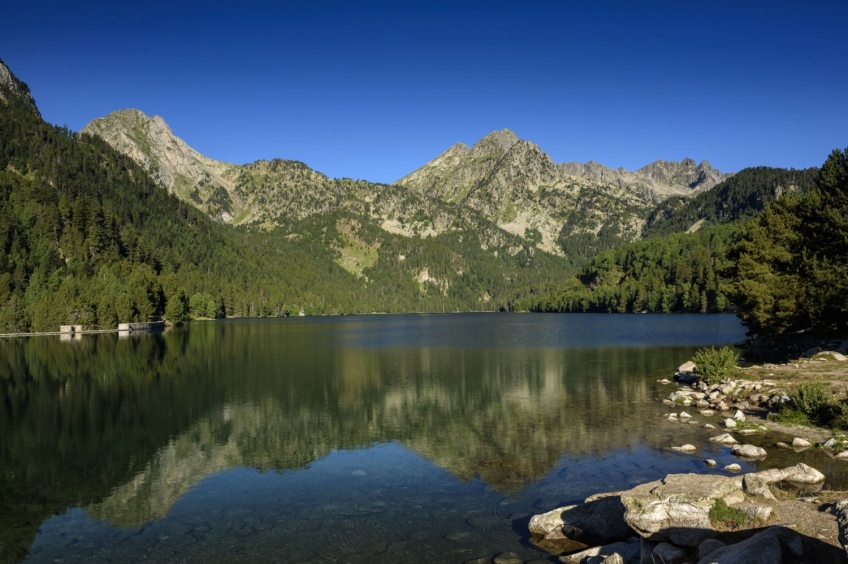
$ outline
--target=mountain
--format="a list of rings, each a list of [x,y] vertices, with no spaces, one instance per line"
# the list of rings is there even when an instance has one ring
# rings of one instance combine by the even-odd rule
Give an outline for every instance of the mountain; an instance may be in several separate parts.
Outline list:
[[[89,123],[81,132],[99,136],[120,152],[130,157],[149,172],[152,178],[183,200],[192,201],[212,217],[231,222],[229,195],[223,196],[232,190],[234,177],[237,173],[237,166],[205,157],[190,147],[181,139],[175,135],[160,116],[149,117],[136,109],[117,110],[105,118],[98,118]]]
[[[548,154],[531,142],[519,139],[512,131],[506,129],[490,133],[470,148],[459,142],[430,162],[395,182],[400,186],[431,198],[461,203],[478,211],[505,230],[537,243],[540,248],[578,260],[599,251],[639,238],[644,219],[655,205],[672,195],[689,195],[713,186],[728,176],[712,168],[706,160],[697,166],[690,158],[678,163],[658,161],[635,172],[610,169],[594,162],[555,164]]]

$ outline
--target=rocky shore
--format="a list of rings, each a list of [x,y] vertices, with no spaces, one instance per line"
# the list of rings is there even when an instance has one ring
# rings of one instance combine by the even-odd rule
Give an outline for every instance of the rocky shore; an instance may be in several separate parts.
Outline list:
[[[625,491],[593,494],[581,504],[562,507],[533,517],[528,527],[534,544],[560,557],[560,561],[568,564],[693,563],[791,563],[848,562],[848,492],[822,490],[826,475],[805,463],[742,474],[740,464],[718,465],[714,459],[704,459],[706,474],[673,474]],[[691,362],[680,366],[673,381],[661,379],[658,383],[675,387],[662,401],[672,410],[663,417],[680,424],[699,425],[716,433],[707,440],[727,448],[741,461],[764,460],[772,448],[798,452],[819,447],[835,460],[848,460],[848,439],[825,429],[788,426],[770,421],[765,416],[788,400],[787,392],[802,382],[814,379],[841,383],[848,374],[848,361],[842,352],[812,350],[807,357],[785,365],[754,365],[740,370],[739,376],[711,386],[698,380]],[[758,446],[746,443],[746,437],[776,431],[794,438]],[[668,447],[672,451],[691,454],[703,450],[700,446],[685,444]]]

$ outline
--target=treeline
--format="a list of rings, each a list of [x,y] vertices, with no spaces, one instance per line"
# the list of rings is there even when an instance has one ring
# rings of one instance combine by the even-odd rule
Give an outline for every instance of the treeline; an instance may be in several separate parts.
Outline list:
[[[824,164],[815,185],[806,194],[786,196],[770,207],[742,232],[738,242],[730,251],[729,294],[738,307],[740,316],[755,336],[791,338],[812,334],[835,333],[841,336],[848,328],[848,205],[848,149],[833,151]]]
[[[727,253],[731,239],[740,227],[733,225],[722,225],[691,234],[684,233],[636,242],[599,254],[559,288],[547,294],[523,299],[517,306],[533,311],[550,312],[641,312],[660,313],[683,312],[724,312],[730,304],[721,287],[721,274],[727,265]]]

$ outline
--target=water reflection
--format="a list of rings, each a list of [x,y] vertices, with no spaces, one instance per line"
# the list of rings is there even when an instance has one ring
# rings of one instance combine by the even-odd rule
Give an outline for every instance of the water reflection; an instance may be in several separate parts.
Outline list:
[[[413,450],[462,481],[480,480],[491,490],[509,495],[545,477],[565,455],[595,455],[645,444],[655,425],[654,381],[691,355],[692,347],[639,346],[639,339],[664,343],[689,331],[710,333],[704,342],[727,342],[738,338],[739,328],[728,322],[718,328],[688,327],[669,337],[665,318],[654,333],[638,334],[651,323],[627,316],[640,326],[611,329],[605,334],[614,346],[585,347],[587,336],[599,341],[599,330],[587,330],[585,315],[569,328],[563,316],[474,316],[451,319],[444,317],[209,323],[135,340],[105,335],[68,343],[50,339],[9,340],[0,346],[0,394],[4,400],[0,424],[0,556],[5,562],[21,559],[43,520],[70,507],[82,507],[92,517],[123,527],[136,527],[167,516],[177,501],[208,475],[245,465],[262,471],[304,468],[334,451],[395,442]]]

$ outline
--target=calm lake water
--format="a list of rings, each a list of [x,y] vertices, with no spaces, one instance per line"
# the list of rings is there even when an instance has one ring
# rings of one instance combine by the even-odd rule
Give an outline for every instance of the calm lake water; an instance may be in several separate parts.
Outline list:
[[[798,454],[772,451],[764,463],[736,461],[728,449],[705,441],[715,432],[664,420],[670,409],[659,401],[674,389],[658,383],[701,346],[734,343],[745,333],[735,317],[719,315],[562,315],[466,314],[322,318],[197,323],[159,335],[118,339],[116,335],[86,336],[79,341],[39,338],[0,341],[0,561],[65,562],[461,562],[513,552],[526,561],[551,557],[530,544],[526,530],[530,516],[600,491],[620,490],[676,472],[721,472],[702,465],[706,455],[723,464],[738,462],[747,470],[806,462],[825,472],[832,483],[848,483],[841,468],[817,451]],[[685,442],[704,446],[696,455],[678,454],[663,448]],[[749,442],[766,444],[782,438],[762,437]]]

